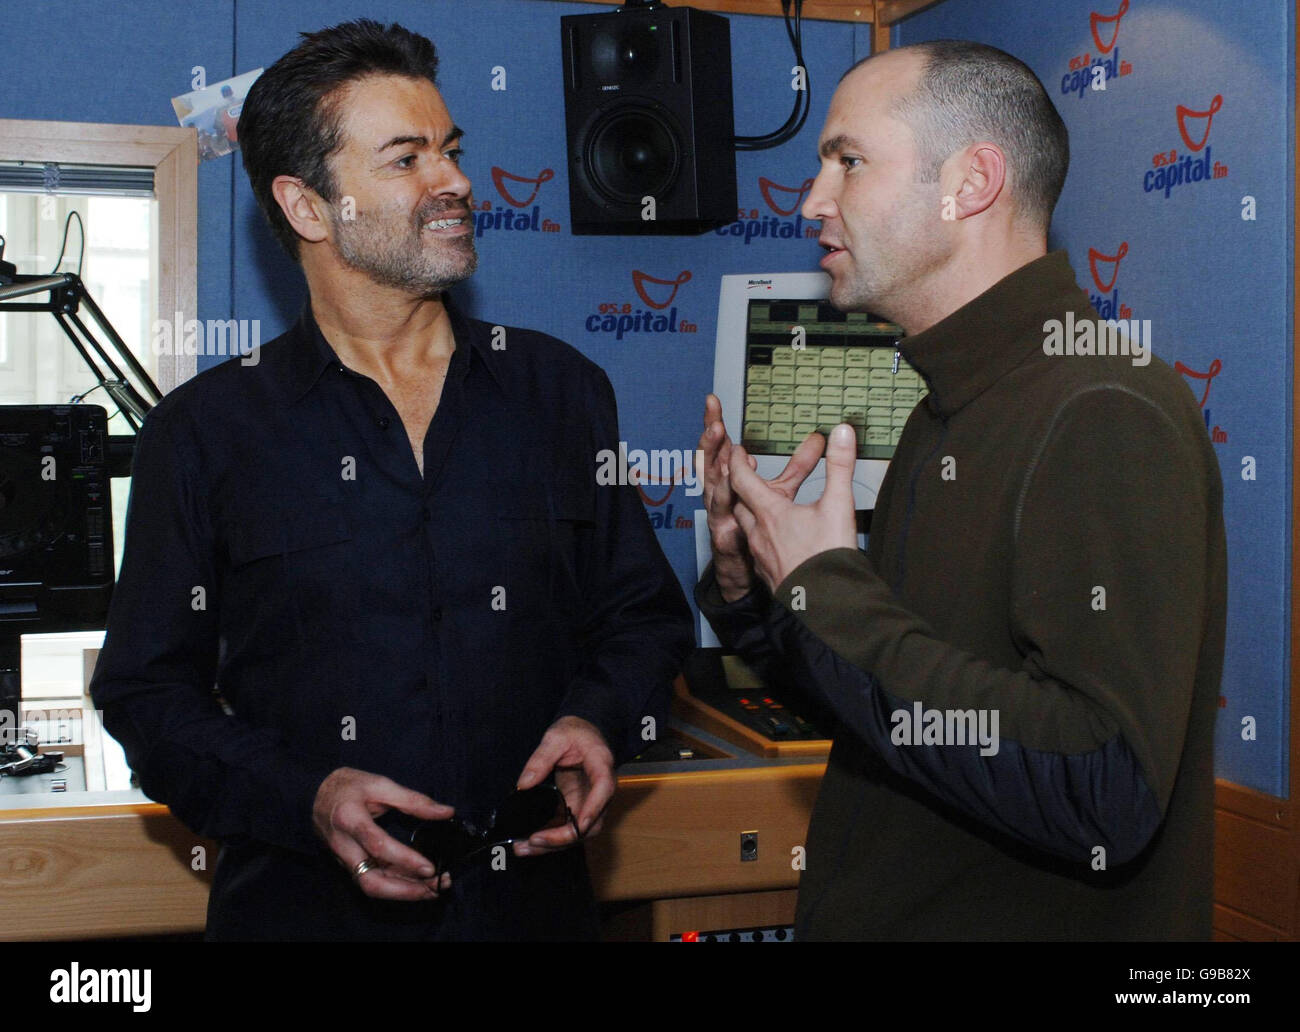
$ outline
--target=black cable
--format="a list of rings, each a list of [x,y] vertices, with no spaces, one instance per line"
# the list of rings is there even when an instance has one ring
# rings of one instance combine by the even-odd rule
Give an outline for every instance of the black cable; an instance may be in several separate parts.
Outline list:
[[[73,395],[66,404],[74,405],[83,403],[86,397],[95,390],[104,387],[104,384],[95,384],[86,391],[80,394]]]
[[[797,91],[794,108],[783,126],[774,132],[758,136],[735,136],[734,141],[736,151],[752,151],[770,149],[793,139],[801,130],[806,122],[810,108],[810,85],[808,73],[802,54],[802,14],[803,0],[793,0],[794,16],[793,24],[790,16],[791,0],[782,0],[783,19],[796,61],[796,66],[802,70],[804,79],[804,89]]]
[[[753,151],[771,149],[791,140],[802,130],[807,118],[808,106],[800,107],[798,103],[785,124],[776,132],[759,137],[735,137],[735,147],[736,151]]]
[[[64,257],[69,229],[72,218],[76,217],[79,225],[80,243],[80,249],[78,261],[77,274],[80,277],[84,261],[85,241],[84,223],[79,213],[75,209],[70,211],[65,221],[62,241],[58,258],[55,265],[50,274],[52,275],[57,273]]]
[[[755,137],[736,137],[736,149],[745,151],[769,149],[787,141],[796,135],[805,123],[810,106],[810,92],[806,67],[803,62],[802,47],[802,0],[794,0],[795,19],[792,27],[790,19],[790,0],[782,0],[783,20],[795,55],[797,67],[803,69],[805,90],[797,91],[795,106],[785,124],[775,132]]]

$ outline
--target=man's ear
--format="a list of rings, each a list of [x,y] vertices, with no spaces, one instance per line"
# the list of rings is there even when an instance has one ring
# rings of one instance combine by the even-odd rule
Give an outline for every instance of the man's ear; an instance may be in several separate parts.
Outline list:
[[[985,141],[972,144],[949,158],[945,165],[943,178],[950,187],[945,193],[953,198],[955,219],[961,219],[984,212],[997,200],[1006,185],[1007,169],[1005,157],[1001,149],[994,143]]]
[[[310,242],[320,242],[328,237],[330,228],[325,212],[326,204],[316,192],[295,177],[282,175],[276,177],[271,184],[272,194],[292,228],[302,237]]]

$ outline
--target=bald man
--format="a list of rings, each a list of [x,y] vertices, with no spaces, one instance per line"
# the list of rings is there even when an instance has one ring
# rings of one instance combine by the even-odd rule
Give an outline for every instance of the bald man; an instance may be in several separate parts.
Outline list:
[[[778,669],[833,710],[840,722],[809,832],[795,929],[801,939],[1205,939],[1210,937],[1213,815],[1212,736],[1223,654],[1226,570],[1220,474],[1196,404],[1180,378],[1141,341],[1098,319],[1063,252],[1047,253],[1047,230],[1069,166],[1067,130],[1035,74],[1012,56],[979,44],[940,40],[871,57],[848,71],[834,97],[819,144],[820,171],[803,209],[804,218],[821,220],[831,301],[839,310],[878,312],[906,329],[899,349],[930,389],[909,417],[877,500],[867,553],[857,550],[851,476],[857,450],[852,426],[808,437],[774,481],[760,479],[743,447],[728,437],[719,402],[710,395],[704,412],[705,493],[714,557],[695,594],[722,641],[765,669]],[[795,492],[824,453],[827,464],[825,495],[813,505],[794,504]]]

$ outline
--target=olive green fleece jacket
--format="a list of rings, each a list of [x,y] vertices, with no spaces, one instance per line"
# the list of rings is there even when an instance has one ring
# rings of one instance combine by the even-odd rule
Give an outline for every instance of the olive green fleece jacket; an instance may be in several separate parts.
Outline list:
[[[809,831],[795,930],[798,938],[981,939],[1209,939],[1213,834],[1212,737],[1223,655],[1226,569],[1220,474],[1197,404],[1181,378],[1157,358],[1047,354],[1053,324],[1098,319],[1062,251],[1026,265],[944,320],[900,345],[931,389],[909,418],[873,513],[868,552],[833,548],[801,564],[770,594],[762,585],[728,606],[709,568],[696,596],[722,641],[761,665],[778,661],[796,682],[833,709],[840,723]]]

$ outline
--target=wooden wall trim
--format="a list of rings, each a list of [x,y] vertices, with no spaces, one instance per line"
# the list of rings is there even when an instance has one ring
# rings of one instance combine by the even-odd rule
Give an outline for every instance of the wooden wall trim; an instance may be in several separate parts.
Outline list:
[[[806,0],[803,12],[805,18],[872,25],[872,54],[879,54],[890,49],[890,26],[901,19],[942,2],[942,0]],[[761,16],[782,16],[781,0],[693,0],[688,6],[728,14],[743,14]],[[617,0],[572,0],[576,2],[599,4],[611,10],[617,6]]]
[[[805,0],[802,16],[809,19],[887,25],[940,2],[942,0]],[[671,6],[688,6],[721,13],[779,17],[783,14],[780,0],[690,0],[690,2],[673,2]],[[573,0],[579,2],[598,4],[610,10],[620,6],[620,0]]]
[[[803,14],[804,18],[870,24],[874,21],[875,0],[805,0]],[[781,17],[782,12],[780,0],[684,0],[674,0],[669,6],[687,6],[727,14],[737,14]],[[620,0],[575,0],[583,3],[598,4],[610,11],[622,5]]]
[[[1290,801],[1244,786],[1221,779],[1216,779],[1215,792],[1215,807],[1276,827],[1291,830],[1296,829],[1295,808]]]
[[[872,25],[872,54],[880,54],[890,49],[890,26],[901,19],[942,2],[942,0],[806,0],[802,16],[811,19],[849,22]],[[722,13],[764,16],[782,16],[781,0],[693,0],[689,6]],[[612,10],[617,4],[617,0],[573,0],[573,2],[596,3]]]

